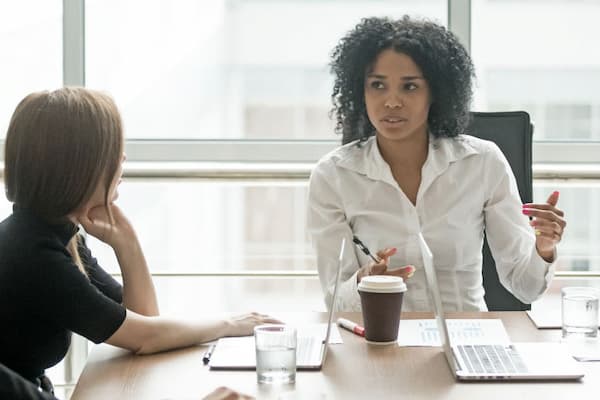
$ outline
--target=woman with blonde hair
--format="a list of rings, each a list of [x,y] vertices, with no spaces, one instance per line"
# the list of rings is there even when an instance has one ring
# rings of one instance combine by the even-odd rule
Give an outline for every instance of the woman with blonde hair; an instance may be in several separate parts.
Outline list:
[[[72,331],[96,343],[104,342],[142,354],[188,346],[226,336],[249,335],[257,324],[276,321],[265,315],[254,313],[233,318],[197,321],[174,320],[160,316],[153,284],[136,232],[116,203],[124,159],[122,124],[116,105],[110,97],[102,93],[81,88],[65,88],[50,92],[32,93],[23,99],[12,116],[6,138],[4,179],[7,199],[13,203],[13,213],[0,224],[0,318],[3,328],[0,333],[0,362],[47,391],[52,387],[43,372],[66,356]],[[123,278],[122,286],[100,267],[78,232],[78,226],[82,226],[86,232],[111,246],[116,255]]]

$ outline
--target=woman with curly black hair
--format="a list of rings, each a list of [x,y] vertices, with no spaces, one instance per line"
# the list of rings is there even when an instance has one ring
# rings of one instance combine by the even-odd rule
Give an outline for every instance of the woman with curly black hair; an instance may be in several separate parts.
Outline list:
[[[320,280],[327,299],[331,297],[335,275],[336,251],[342,238],[349,242],[356,236],[377,253],[379,262],[374,262],[357,249],[346,247],[337,309],[349,311],[361,310],[356,286],[365,275],[397,275],[407,280],[408,290],[404,297],[403,310],[429,310],[421,255],[416,237],[420,231],[432,249],[445,310],[469,311],[486,310],[482,280],[482,247],[484,231],[496,262],[501,282],[521,301],[530,303],[543,293],[553,275],[556,250],[566,224],[563,212],[556,208],[558,192],[552,193],[545,204],[521,204],[514,177],[506,159],[496,145],[464,134],[469,118],[474,70],[470,57],[455,35],[435,23],[406,16],[401,19],[365,18],[340,41],[333,51],[331,67],[335,80],[332,97],[338,132],[342,134],[342,146],[322,158],[312,172],[309,189],[308,227],[316,249]]]

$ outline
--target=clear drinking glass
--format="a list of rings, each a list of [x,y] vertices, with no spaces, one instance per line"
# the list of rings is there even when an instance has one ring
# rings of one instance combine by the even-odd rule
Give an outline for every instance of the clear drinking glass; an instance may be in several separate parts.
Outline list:
[[[258,383],[294,383],[296,375],[296,360],[297,332],[294,327],[286,325],[268,324],[270,325],[261,325],[254,328],[256,351],[256,367]]]
[[[562,335],[564,339],[581,338],[596,338],[598,334],[599,304],[600,290],[592,287],[564,287],[561,292],[562,296]]]

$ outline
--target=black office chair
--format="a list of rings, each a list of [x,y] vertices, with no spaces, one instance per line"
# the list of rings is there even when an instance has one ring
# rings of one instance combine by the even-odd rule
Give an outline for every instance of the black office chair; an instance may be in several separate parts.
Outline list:
[[[523,111],[515,111],[513,112],[472,112],[470,125],[466,132],[470,135],[495,142],[505,155],[514,173],[522,202],[532,202],[532,141],[533,127],[528,113]],[[485,291],[485,300],[489,311],[521,311],[531,309],[531,305],[523,303],[506,290],[499,280],[494,260],[485,238],[483,249],[483,283]]]

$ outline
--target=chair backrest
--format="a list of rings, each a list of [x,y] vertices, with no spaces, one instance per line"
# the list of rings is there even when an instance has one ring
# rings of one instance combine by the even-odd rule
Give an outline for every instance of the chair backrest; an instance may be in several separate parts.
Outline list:
[[[522,202],[532,202],[532,141],[533,127],[528,113],[523,111],[515,111],[513,112],[472,112],[470,125],[467,131],[470,135],[495,142],[501,150],[507,159],[515,176]],[[516,298],[500,283],[495,264],[486,239],[483,248],[483,281],[485,292],[485,301],[490,311],[517,311],[531,309],[531,305],[523,303]]]

